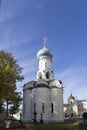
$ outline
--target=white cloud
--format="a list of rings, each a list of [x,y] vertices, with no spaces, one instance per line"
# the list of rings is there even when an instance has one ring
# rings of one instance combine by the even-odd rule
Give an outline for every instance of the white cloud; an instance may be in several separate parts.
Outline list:
[[[35,73],[37,69],[36,64],[36,60],[34,59],[28,59],[30,60],[26,59],[28,60],[22,60],[24,61],[20,63],[20,67],[21,65],[24,69],[23,68],[23,73],[22,73],[24,77],[24,80],[22,82],[18,82],[17,85],[17,89],[18,91],[22,91],[23,87],[24,84],[32,80],[35,80],[36,78],[36,77]]]
[[[27,33],[27,30],[26,32],[27,27],[26,26],[24,30],[23,28],[20,32],[21,26],[17,30],[16,25],[11,27],[12,26],[8,26],[8,27],[4,25],[3,25],[0,30],[0,49],[11,50],[13,51],[15,47],[16,48],[14,52],[18,50],[20,50],[21,52],[22,45],[26,45],[27,46],[28,45],[29,47],[29,43],[30,45],[33,39],[34,39],[35,35],[33,35],[33,32],[34,31],[34,32],[37,31],[32,29],[34,27],[30,27]],[[32,30],[33,30],[32,32],[31,30]],[[19,47],[21,48],[18,48]]]
[[[48,3],[48,0],[36,0],[38,1],[34,0],[33,1],[34,5],[39,9],[44,9]]]
[[[9,0],[9,2],[4,0],[2,0],[1,4],[0,17],[0,23],[3,23],[9,20],[10,19],[11,19],[16,16],[20,14],[22,10],[24,5],[28,3],[22,0],[14,0],[16,1]]]
[[[58,73],[56,73],[56,77],[60,77],[61,81],[62,80],[64,87],[64,101],[66,101],[66,100],[71,93],[75,96],[77,96],[79,98],[87,98],[87,93],[86,95],[87,87],[86,89],[87,83],[87,79],[86,81],[87,73],[87,67],[81,67],[77,66],[79,67],[75,67],[69,68],[67,69],[62,72]],[[82,92],[83,90],[83,94]]]
[[[23,60],[24,61],[20,63],[21,65],[24,69],[23,73],[26,75],[27,73],[34,72],[36,69],[36,60],[34,59],[30,59],[28,60],[27,58],[27,61]]]
[[[0,16],[0,23],[2,23],[13,17],[13,12],[9,11],[11,12],[4,13],[1,13]]]

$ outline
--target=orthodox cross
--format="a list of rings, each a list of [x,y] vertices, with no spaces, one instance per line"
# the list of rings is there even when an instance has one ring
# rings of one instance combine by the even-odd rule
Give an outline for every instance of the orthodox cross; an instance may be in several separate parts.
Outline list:
[[[46,45],[48,38],[44,36],[43,40],[42,38],[44,44],[44,48],[46,48]]]

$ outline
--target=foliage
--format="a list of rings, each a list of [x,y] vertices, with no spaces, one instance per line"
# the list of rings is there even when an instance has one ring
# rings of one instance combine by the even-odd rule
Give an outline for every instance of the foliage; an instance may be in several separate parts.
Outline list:
[[[22,81],[24,77],[21,75],[22,71],[23,68],[18,65],[16,60],[15,59],[13,55],[12,57],[12,53],[6,52],[2,50],[0,52],[0,107],[2,103],[5,102],[6,102],[7,106],[7,114],[8,112],[8,106],[10,102],[11,102],[13,98],[16,98],[16,91],[15,93],[16,89],[16,82],[18,81]]]
[[[0,113],[4,112],[4,109],[3,104],[0,104]]]
[[[84,110],[83,103],[80,102],[78,105],[78,109],[79,117],[81,115]]]
[[[9,111],[11,115],[12,113],[12,118],[14,113],[15,114],[19,111],[19,107],[21,103],[22,100],[21,93],[15,92],[15,95],[11,101],[10,105],[11,103]]]

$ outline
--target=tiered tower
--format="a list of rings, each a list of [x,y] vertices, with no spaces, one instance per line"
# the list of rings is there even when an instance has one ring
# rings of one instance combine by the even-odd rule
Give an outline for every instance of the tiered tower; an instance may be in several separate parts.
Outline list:
[[[54,78],[53,71],[51,69],[52,58],[53,56],[52,51],[46,48],[47,39],[45,36],[43,40],[44,41],[44,45],[43,49],[39,50],[37,54],[37,56],[39,64],[39,68],[37,72],[37,80],[42,79],[46,81],[49,81],[53,79]]]

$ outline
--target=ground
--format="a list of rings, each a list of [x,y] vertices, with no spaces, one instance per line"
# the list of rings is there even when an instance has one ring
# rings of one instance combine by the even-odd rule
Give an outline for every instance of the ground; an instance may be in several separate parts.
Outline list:
[[[77,130],[78,126],[79,123],[76,121],[69,121],[71,120],[59,123],[55,123],[41,124],[20,124],[20,122],[18,121],[12,121],[11,126],[8,130],[14,130],[12,129],[17,130]],[[0,124],[1,129],[0,130],[3,130],[3,127],[1,126],[5,126],[4,122],[2,121]]]

